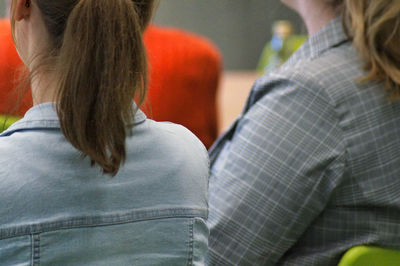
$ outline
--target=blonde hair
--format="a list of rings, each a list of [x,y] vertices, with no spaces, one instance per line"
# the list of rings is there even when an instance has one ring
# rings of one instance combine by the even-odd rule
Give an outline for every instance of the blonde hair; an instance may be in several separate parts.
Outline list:
[[[58,85],[57,98],[57,111],[62,131],[68,141],[84,156],[88,156],[94,164],[99,165],[106,174],[116,175],[126,156],[125,142],[127,134],[126,125],[131,124],[135,110],[132,103],[132,99],[135,95],[139,106],[143,101],[146,93],[147,75],[145,49],[142,39],[142,34],[151,16],[154,0],[34,0],[41,13],[51,41],[49,49],[44,55],[40,55],[40,64],[31,71],[31,77],[46,68],[54,69],[57,76]],[[12,16],[12,28],[16,22]],[[12,9],[16,8],[13,0]]]
[[[384,87],[389,92],[391,101],[400,99],[400,0],[336,0],[336,2],[342,2],[344,26],[355,47],[359,50],[362,57],[365,62],[365,68],[367,75],[360,80],[362,81],[379,81],[384,83]]]

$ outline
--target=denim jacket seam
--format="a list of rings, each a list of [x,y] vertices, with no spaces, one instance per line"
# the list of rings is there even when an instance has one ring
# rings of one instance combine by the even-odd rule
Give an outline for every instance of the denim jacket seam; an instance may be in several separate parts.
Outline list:
[[[0,229],[0,240],[2,239],[11,238],[19,236],[31,234],[32,235],[41,233],[67,229],[89,227],[106,226],[110,225],[123,224],[143,221],[173,218],[185,218],[183,217],[191,218],[199,216],[205,218],[207,214],[206,208],[171,208],[169,209],[149,210],[135,211],[122,214],[115,214],[100,216],[77,217],[63,220],[63,219],[56,221],[25,225],[2,229]]]
[[[190,219],[188,224],[189,228],[189,235],[188,252],[189,252],[188,257],[188,266],[192,266],[193,264],[193,259],[194,253],[193,255],[194,249],[194,227],[194,218],[193,218],[191,219]]]
[[[37,266],[40,265],[40,234],[36,233],[32,234],[31,233],[32,249],[32,264],[33,266]]]

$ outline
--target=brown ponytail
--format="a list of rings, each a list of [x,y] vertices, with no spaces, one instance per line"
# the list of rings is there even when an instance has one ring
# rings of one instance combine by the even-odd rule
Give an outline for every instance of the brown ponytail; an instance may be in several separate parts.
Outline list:
[[[126,157],[125,142],[127,134],[125,126],[131,122],[135,111],[132,102],[134,95],[139,107],[145,97],[147,72],[144,46],[142,40],[142,33],[150,18],[153,4],[153,0],[34,0],[41,12],[52,41],[52,49],[49,54],[58,83],[57,110],[61,125],[62,132],[75,148],[92,160],[92,164],[98,164],[105,172],[115,176]]]
[[[362,79],[362,81],[380,81],[384,83],[386,89],[390,94],[392,100],[400,100],[400,0],[343,0],[345,28],[352,39],[354,44],[361,54],[366,63],[364,68],[368,72],[367,76]]]

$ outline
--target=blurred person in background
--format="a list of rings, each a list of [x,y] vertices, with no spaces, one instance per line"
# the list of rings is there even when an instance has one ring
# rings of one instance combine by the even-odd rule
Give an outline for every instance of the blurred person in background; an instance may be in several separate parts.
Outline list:
[[[260,78],[255,84],[242,114],[226,133],[210,149],[211,164],[209,218],[210,235],[208,265],[336,265],[345,251],[356,245],[373,245],[400,250],[400,197],[400,163],[400,2],[395,0],[281,0],[287,5],[297,11],[304,20],[310,36],[308,40],[284,65]]]
[[[198,139],[184,127],[169,123],[160,123],[150,120],[138,109],[143,101],[147,86],[145,49],[142,40],[142,34],[150,18],[153,5],[152,0],[13,0],[11,12],[12,31],[18,53],[29,71],[29,78],[34,106],[18,121],[0,135],[0,263],[7,265],[202,265],[207,247],[208,230],[205,222],[207,211],[208,157],[204,147]],[[131,100],[135,95],[136,104]]]

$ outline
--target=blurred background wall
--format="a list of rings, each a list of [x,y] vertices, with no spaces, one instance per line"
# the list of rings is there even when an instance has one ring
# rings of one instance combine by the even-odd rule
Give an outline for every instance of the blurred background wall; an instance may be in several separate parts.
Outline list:
[[[155,24],[180,27],[187,30],[193,31],[208,37],[218,46],[224,57],[224,67],[228,70],[251,70],[255,68],[262,50],[267,41],[271,38],[271,26],[274,21],[282,19],[287,19],[293,22],[295,26],[296,32],[304,33],[305,29],[298,16],[292,11],[281,4],[280,0],[159,0],[159,5],[155,19]],[[7,0],[0,0],[0,15],[4,16],[6,12],[5,4]]]
[[[1,0],[0,3],[0,13],[1,17],[5,16],[6,12],[5,8],[6,4],[4,0]]]
[[[286,7],[278,0],[160,0],[160,4],[155,19],[155,24],[175,26],[199,33],[208,37],[218,46],[222,53],[224,58],[224,65],[226,70],[250,70],[256,67],[258,60],[264,46],[271,39],[271,28],[274,21],[283,19],[292,21],[296,32],[301,33],[305,33],[305,29],[298,15]]]

